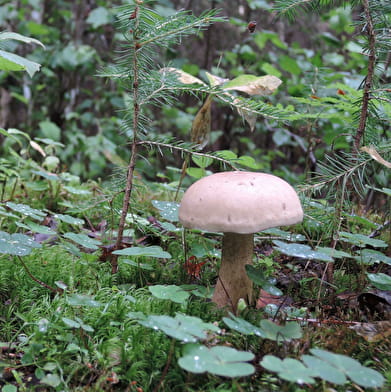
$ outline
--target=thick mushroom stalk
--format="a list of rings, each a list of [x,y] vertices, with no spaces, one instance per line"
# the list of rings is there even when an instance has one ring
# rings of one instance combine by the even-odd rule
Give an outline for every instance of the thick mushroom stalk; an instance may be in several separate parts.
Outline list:
[[[298,197],[295,191],[287,182],[273,175],[261,173],[234,171],[230,172],[217,173],[203,178],[194,183],[184,194],[179,209],[179,219],[184,227],[224,233],[222,252],[222,260],[213,300],[220,307],[227,307],[236,312],[238,302],[241,297],[248,303],[252,303],[252,283],[246,274],[245,265],[252,263],[253,243],[253,233],[277,226],[294,224],[300,222],[303,217],[303,211]]]
[[[248,303],[252,303],[252,282],[247,275],[245,268],[245,264],[252,264],[252,258],[254,245],[253,242],[253,234],[224,233],[222,245],[222,259],[218,277],[212,301],[219,307],[223,307],[229,305],[235,314],[236,313],[238,301],[242,298]]]

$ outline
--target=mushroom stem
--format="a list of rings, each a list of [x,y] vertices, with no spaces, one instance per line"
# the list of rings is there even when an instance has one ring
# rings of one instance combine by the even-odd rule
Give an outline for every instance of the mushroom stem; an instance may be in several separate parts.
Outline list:
[[[245,268],[245,264],[252,264],[252,258],[254,247],[253,238],[253,234],[224,233],[222,245],[222,257],[218,280],[215,289],[212,301],[216,303],[218,307],[223,307],[227,306],[231,308],[234,313],[236,313],[238,301],[241,297],[248,303],[252,303],[252,282],[247,275]]]

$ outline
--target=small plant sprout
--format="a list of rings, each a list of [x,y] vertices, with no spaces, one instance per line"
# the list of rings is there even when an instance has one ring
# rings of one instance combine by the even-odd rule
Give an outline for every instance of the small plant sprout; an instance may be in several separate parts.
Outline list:
[[[286,182],[278,177],[269,174],[239,171],[233,171],[214,174],[203,178],[195,183],[185,192],[179,208],[179,221],[187,228],[195,228],[215,232],[223,232],[222,259],[218,279],[212,300],[220,307],[229,306],[235,313],[239,299],[244,298],[248,303],[252,303],[252,282],[247,275],[245,265],[252,264],[253,248],[253,234],[259,231],[282,225],[289,225],[301,222],[303,217],[303,211],[298,197],[294,189]]]

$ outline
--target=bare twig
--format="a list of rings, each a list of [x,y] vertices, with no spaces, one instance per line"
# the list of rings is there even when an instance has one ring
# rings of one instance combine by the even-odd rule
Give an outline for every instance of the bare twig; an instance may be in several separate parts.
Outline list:
[[[165,376],[166,377],[169,367],[171,363],[175,347],[175,343],[174,339],[171,339],[170,349],[168,355],[166,364],[164,368],[160,379],[158,384],[154,390],[154,392],[158,392],[164,381]]]
[[[34,276],[29,269],[26,264],[20,256],[17,256],[19,260],[26,272],[30,278],[41,286],[46,288],[47,289],[48,289],[54,293],[61,293],[62,291],[61,289],[57,289],[47,284]]]

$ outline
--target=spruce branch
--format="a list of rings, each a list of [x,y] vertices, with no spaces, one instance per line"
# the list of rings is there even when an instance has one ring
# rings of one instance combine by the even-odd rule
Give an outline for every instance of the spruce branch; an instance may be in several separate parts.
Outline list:
[[[372,88],[374,75],[375,71],[376,57],[376,36],[375,32],[371,13],[370,9],[369,0],[363,0],[363,2],[366,24],[366,30],[368,37],[369,48],[368,53],[368,60],[367,73],[364,85],[359,124],[356,133],[354,137],[354,147],[357,153],[359,149],[362,139],[364,135],[369,111],[370,93]]]
[[[166,44],[167,38],[179,37],[180,41],[184,36],[198,32],[198,31],[207,27],[211,24],[217,22],[224,21],[225,19],[217,16],[219,10],[209,10],[199,17],[195,17],[187,11],[178,12],[178,13],[159,24],[155,25],[152,30],[142,37],[140,41],[140,46],[143,47],[146,45],[163,43]]]
[[[348,178],[358,194],[362,194],[362,189],[364,188],[365,176],[365,168],[372,160],[372,158],[364,158],[361,154],[358,156],[346,153],[342,153],[338,156],[326,155],[325,162],[318,164],[318,172],[311,183],[300,188],[300,191],[306,193],[319,193],[325,189],[335,191],[335,186],[338,184],[345,183]]]
[[[231,160],[223,159],[225,158],[220,157],[218,152],[212,153],[203,153],[195,150],[190,147],[197,148],[197,146],[192,145],[180,144],[180,145],[169,142],[168,143],[157,141],[145,140],[147,141],[139,141],[138,144],[144,146],[149,146],[157,149],[163,155],[161,149],[167,149],[171,151],[179,151],[183,155],[192,155],[205,158],[209,158],[216,161],[221,163],[235,170],[239,170],[237,166],[235,166]]]

